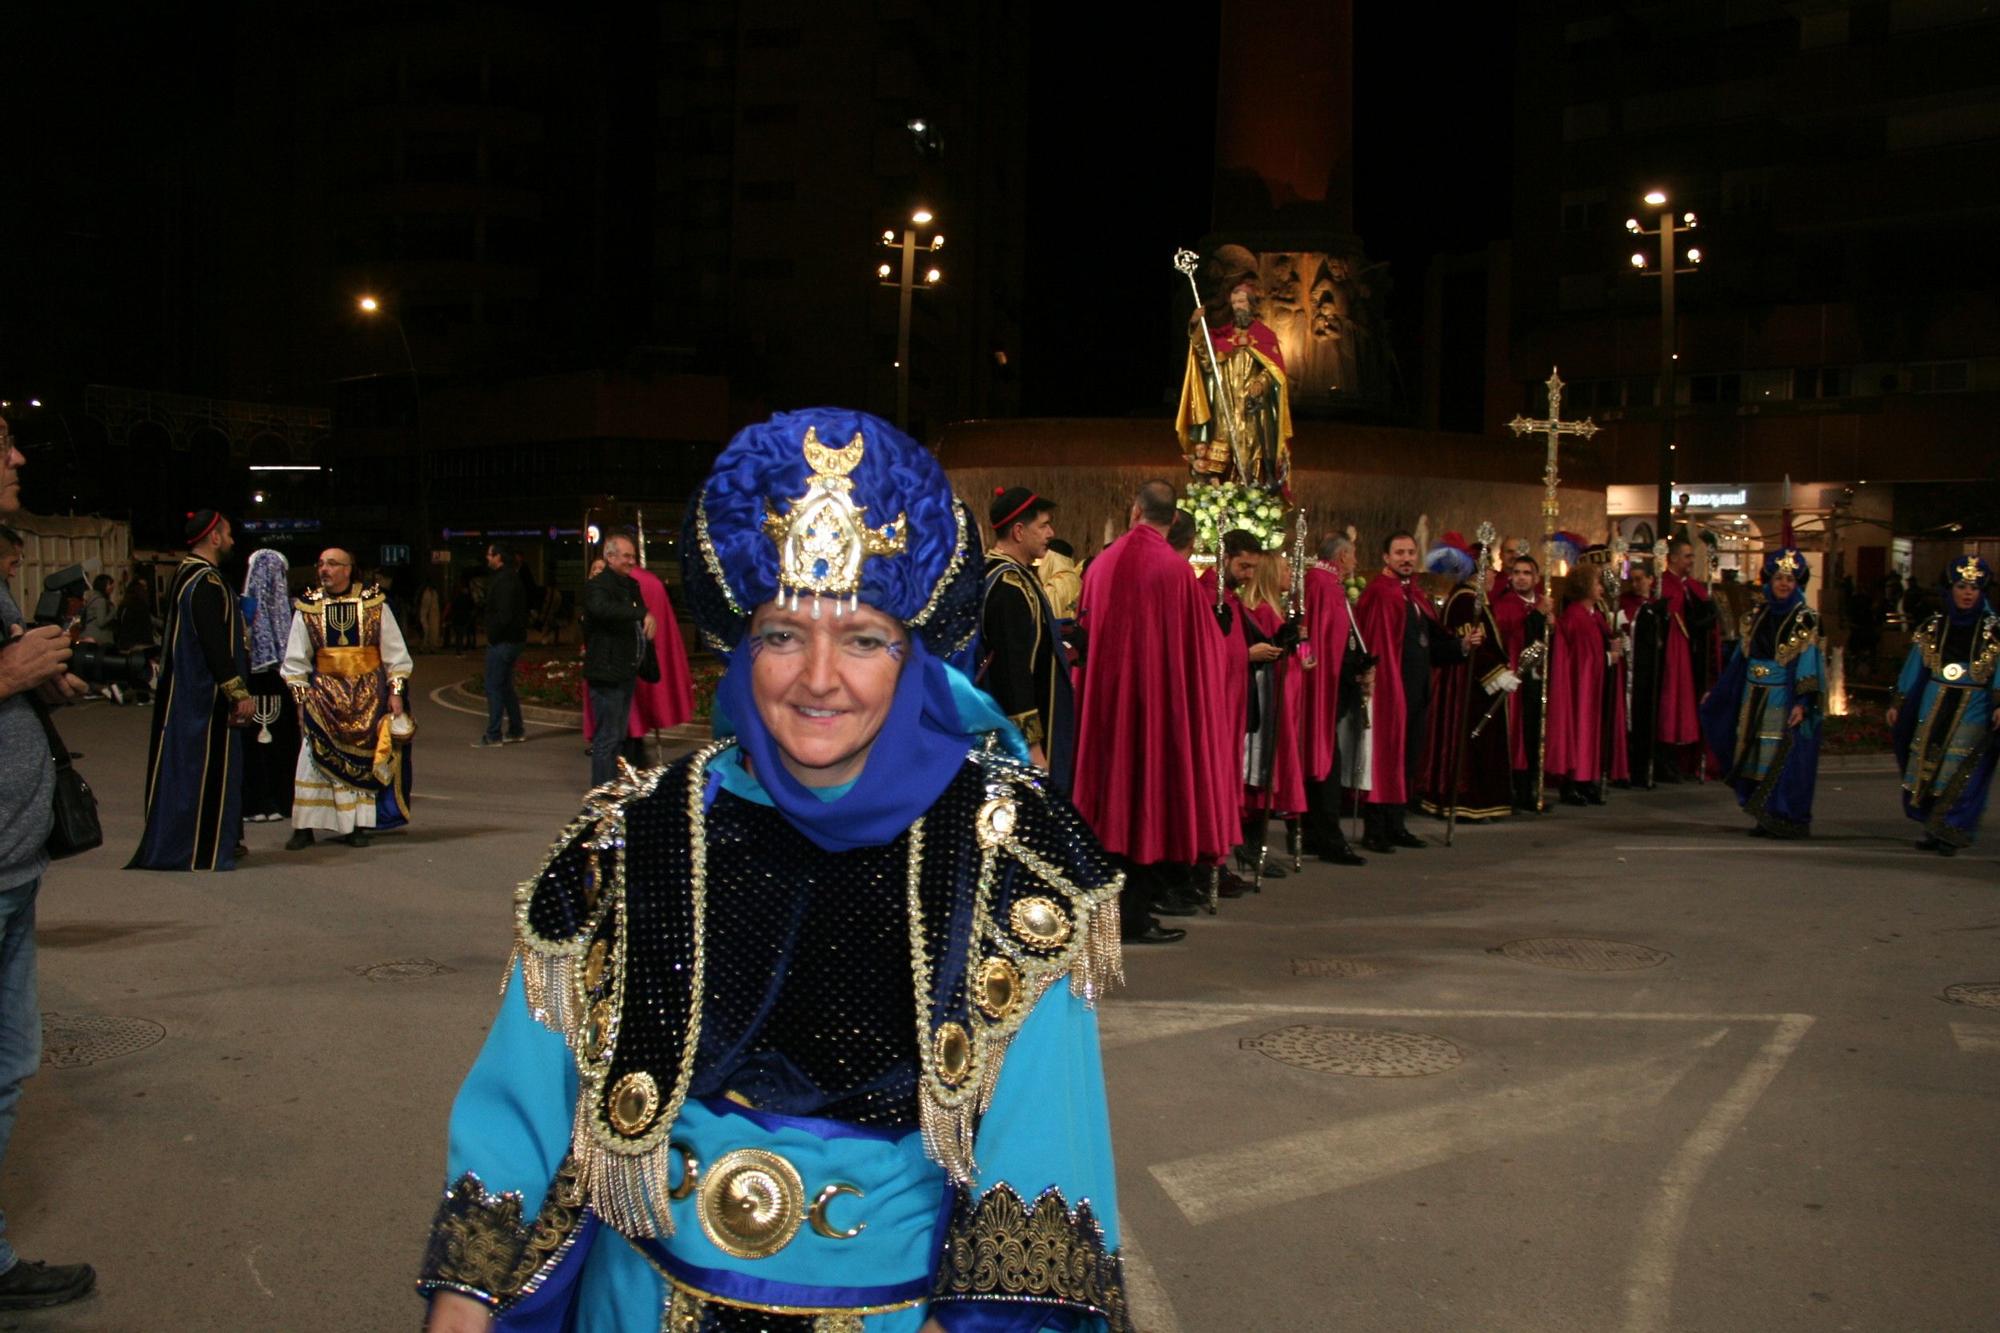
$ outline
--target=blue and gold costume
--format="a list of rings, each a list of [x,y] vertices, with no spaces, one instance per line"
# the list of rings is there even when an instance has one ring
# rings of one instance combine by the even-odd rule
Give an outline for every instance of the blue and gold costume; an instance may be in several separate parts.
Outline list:
[[[1702,728],[1713,757],[1755,823],[1753,832],[1780,838],[1801,838],[1809,834],[1823,711],[1823,677],[1818,616],[1803,601],[1810,570],[1804,555],[1793,547],[1767,552],[1763,567],[1766,597],[1742,619],[1740,638],[1721,677],[1700,706]],[[1797,581],[1790,596],[1779,601],[1767,592],[1774,573],[1788,573]],[[1788,722],[1793,707],[1803,708],[1803,719],[1795,727]]]
[[[1093,1000],[1119,975],[1116,873],[1072,809],[1023,758],[1022,739],[952,663],[969,660],[979,612],[980,576],[967,519],[927,452],[873,417],[825,409],[782,415],[735,438],[692,505],[682,553],[689,598],[706,639],[730,660],[718,697],[718,740],[678,764],[600,788],[517,898],[517,939],[498,1018],[453,1108],[445,1194],[424,1261],[420,1290],[464,1292],[490,1305],[503,1329],[914,1333],[930,1318],[955,1333],[1129,1329]],[[861,600],[910,627],[895,696],[860,777],[847,787],[813,791],[790,777],[750,698],[749,612],[774,598],[838,615]]]
[[[2000,624],[1984,595],[1992,577],[1984,559],[1968,554],[1946,570],[1947,607],[1916,631],[1896,688],[1894,745],[1903,773],[1903,805],[1907,815],[1923,824],[1925,836],[1916,846],[1949,855],[1972,843],[1990,791],[1996,758],[2000,756],[1993,734],[2000,684]],[[1972,608],[1961,611],[1950,600],[1954,585],[1975,587],[1982,595]]]

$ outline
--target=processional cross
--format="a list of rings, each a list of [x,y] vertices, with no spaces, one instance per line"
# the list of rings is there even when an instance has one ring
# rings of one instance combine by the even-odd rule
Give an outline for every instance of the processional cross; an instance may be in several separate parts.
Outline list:
[[[1599,429],[1593,420],[1564,421],[1561,416],[1563,382],[1554,367],[1547,382],[1549,413],[1546,419],[1528,419],[1518,414],[1507,424],[1518,437],[1538,433],[1546,435],[1546,457],[1544,473],[1543,528],[1543,578],[1545,587],[1553,590],[1555,536],[1560,524],[1558,493],[1558,452],[1562,435],[1572,435],[1587,440]],[[1540,720],[1534,788],[1537,812],[1545,809],[1545,771],[1550,663],[1542,663],[1540,673]],[[1553,625],[1545,626],[1544,635],[1552,637]]]
[[[1590,418],[1573,421],[1561,420],[1563,382],[1554,367],[1547,383],[1548,397],[1548,417],[1544,419],[1529,419],[1517,414],[1508,424],[1517,437],[1540,433],[1546,436],[1546,456],[1543,480],[1545,489],[1542,510],[1544,534],[1544,578],[1553,577],[1554,537],[1560,526],[1558,495],[1558,451],[1562,436],[1571,435],[1588,440],[1600,427]]]

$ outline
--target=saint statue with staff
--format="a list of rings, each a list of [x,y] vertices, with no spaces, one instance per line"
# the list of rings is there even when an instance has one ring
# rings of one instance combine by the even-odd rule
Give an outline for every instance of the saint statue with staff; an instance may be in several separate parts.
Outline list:
[[[1220,275],[1205,299],[1197,286],[1198,305],[1190,319],[1189,350],[1176,427],[1191,472],[1199,481],[1232,482],[1288,493],[1292,428],[1285,360],[1275,332],[1256,315],[1260,293],[1255,256],[1241,246],[1221,246],[1208,265]],[[1183,251],[1176,264],[1195,285],[1193,255]]]

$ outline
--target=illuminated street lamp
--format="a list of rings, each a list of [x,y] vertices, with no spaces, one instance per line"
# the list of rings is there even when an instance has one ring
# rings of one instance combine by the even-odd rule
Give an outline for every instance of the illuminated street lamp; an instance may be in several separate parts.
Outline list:
[[[1636,274],[1661,278],[1661,359],[1659,392],[1662,424],[1658,461],[1658,485],[1656,501],[1656,539],[1666,539],[1671,526],[1674,441],[1676,348],[1675,325],[1675,276],[1696,272],[1703,253],[1697,246],[1685,250],[1686,267],[1681,265],[1675,239],[1677,234],[1692,230],[1698,225],[1694,212],[1683,212],[1678,220],[1668,206],[1668,195],[1656,188],[1644,194],[1644,203],[1661,210],[1657,226],[1649,231],[1635,218],[1626,219],[1625,230],[1636,237],[1657,237],[1660,243],[1657,264],[1650,261],[1644,252],[1634,252],[1629,259]]]
[[[411,550],[415,578],[422,583],[430,578],[429,553],[431,544],[427,455],[422,426],[421,401],[421,382],[403,323],[394,313],[386,309],[374,294],[362,294],[356,301],[357,310],[364,316],[385,319],[394,326],[405,355],[406,368],[412,384],[412,432],[416,456],[418,520],[420,540]]]
[[[895,229],[886,229],[882,234],[881,245],[900,251],[900,275],[892,279],[892,265],[886,262],[878,265],[875,275],[883,284],[895,286],[899,292],[898,339],[895,366],[897,377],[896,423],[900,429],[908,429],[910,338],[913,294],[916,289],[916,257],[920,247],[933,253],[943,248],[943,235],[933,235],[920,241],[918,229],[933,223],[935,217],[927,207],[919,206],[911,213],[910,224],[904,227],[899,238]],[[925,289],[938,288],[944,276],[940,267],[928,266],[922,276]]]

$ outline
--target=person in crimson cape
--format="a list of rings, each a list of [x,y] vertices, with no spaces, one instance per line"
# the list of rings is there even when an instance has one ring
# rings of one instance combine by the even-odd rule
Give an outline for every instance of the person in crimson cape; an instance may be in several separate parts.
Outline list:
[[[1222,568],[1226,579],[1218,619],[1223,632],[1218,664],[1220,686],[1206,710],[1215,760],[1216,795],[1222,797],[1221,826],[1240,870],[1254,874],[1259,862],[1254,824],[1242,801],[1253,736],[1261,731],[1264,708],[1256,671],[1281,657],[1241,600],[1264,555],[1256,534],[1238,529],[1224,534]],[[1255,886],[1225,868],[1222,877],[1222,896],[1236,897]],[[1205,605],[1216,605],[1215,570],[1204,571],[1197,579]],[[1286,872],[1266,860],[1263,878],[1282,878]]]
[[[1077,765],[1074,804],[1102,845],[1128,868],[1122,908],[1125,940],[1153,943],[1177,941],[1186,932],[1161,927],[1149,909],[1159,887],[1180,868],[1216,860],[1234,841],[1233,833],[1224,838],[1215,815],[1215,760],[1206,713],[1219,689],[1214,608],[1165,539],[1177,506],[1174,488],[1156,479],[1141,485],[1130,515],[1130,529],[1091,561],[1084,575],[1077,617],[1091,644],[1077,697]]]
[[[1509,745],[1506,727],[1495,714],[1504,708],[1508,694],[1519,687],[1519,678],[1509,667],[1506,643],[1488,607],[1483,608],[1473,580],[1482,577],[1483,549],[1468,543],[1458,532],[1447,532],[1425,560],[1426,570],[1460,580],[1446,598],[1440,621],[1447,632],[1462,637],[1475,627],[1485,630],[1484,641],[1461,660],[1436,667],[1432,680],[1434,718],[1427,739],[1420,802],[1424,812],[1444,819],[1450,815],[1456,788],[1456,819],[1476,823],[1508,816],[1512,811]]]
[[[658,665],[657,679],[635,678],[632,705],[628,712],[626,737],[620,748],[620,754],[637,768],[651,765],[646,740],[654,731],[675,728],[693,716],[692,678],[684,644],[670,598],[661,579],[643,566],[635,566],[630,576],[639,584],[642,601],[656,623],[651,645]],[[595,734],[597,721],[587,688],[584,692],[583,729],[586,740]]]
[[[1631,785],[1651,788],[1654,784],[1655,737],[1667,624],[1665,609],[1657,595],[1654,571],[1647,566],[1634,564],[1618,602],[1617,627],[1625,646],[1624,667],[1624,697],[1626,712],[1627,775]]]
[[[1715,677],[1719,656],[1716,611],[1707,589],[1692,577],[1694,551],[1691,539],[1679,537],[1670,544],[1666,571],[1661,578],[1662,615],[1666,621],[1655,729],[1654,775],[1659,781],[1678,782],[1699,775],[1701,730],[1697,708]]]
[[[1458,661],[1486,640],[1483,628],[1475,626],[1462,637],[1445,631],[1434,606],[1415,581],[1420,553],[1412,533],[1398,530],[1382,542],[1383,569],[1365,589],[1356,610],[1363,637],[1377,657],[1373,697],[1371,785],[1364,807],[1365,832],[1362,846],[1383,855],[1401,848],[1419,849],[1429,844],[1407,830],[1406,816],[1421,773],[1430,712],[1432,671],[1438,666]]]
[[[1236,591],[1242,605],[1245,632],[1250,641],[1250,707],[1244,754],[1242,818],[1244,839],[1239,868],[1262,878],[1280,878],[1287,872],[1270,861],[1267,845],[1270,821],[1274,814],[1286,822],[1288,848],[1295,861],[1300,854],[1299,823],[1306,807],[1302,745],[1303,679],[1308,672],[1296,655],[1301,627],[1286,615],[1285,601],[1290,579],[1285,559],[1276,552],[1253,551]],[[1244,532],[1254,548],[1255,536]]]
[[[1731,661],[1701,705],[1700,721],[1711,756],[1752,821],[1751,836],[1796,839],[1809,836],[1824,704],[1819,616],[1803,601],[1810,570],[1804,555],[1795,548],[1782,547],[1765,554],[1763,601],[1745,617]]]
[[[1273,330],[1256,316],[1258,285],[1253,275],[1239,275],[1228,282],[1224,311],[1197,310],[1190,321],[1189,351],[1176,426],[1189,467],[1199,479],[1237,482],[1289,494],[1291,422],[1288,384],[1283,353]]]
[[[1367,860],[1352,849],[1341,827],[1341,795],[1346,775],[1339,746],[1341,720],[1358,715],[1373,684],[1372,657],[1362,650],[1345,584],[1354,567],[1353,542],[1343,536],[1327,536],[1320,544],[1317,560],[1305,573],[1305,639],[1300,647],[1301,661],[1312,663],[1303,680],[1300,720],[1305,774],[1306,808],[1303,849],[1333,864],[1365,865]]]
[[[1605,803],[1601,788],[1607,776],[1609,733],[1606,725],[1607,691],[1615,695],[1615,666],[1621,647],[1598,601],[1602,566],[1587,557],[1575,560],[1561,585],[1554,670],[1549,689],[1550,720],[1545,771],[1549,780],[1559,783],[1561,802],[1575,806]]]
[[[1535,784],[1541,741],[1541,676],[1545,662],[1532,659],[1524,665],[1523,654],[1531,647],[1546,655],[1555,616],[1554,603],[1542,586],[1538,560],[1524,552],[1515,554],[1506,565],[1504,588],[1495,592],[1489,611],[1504,641],[1508,669],[1523,683],[1509,694],[1505,706],[1514,811],[1534,814],[1537,810]]]
[[[1902,803],[1907,816],[1922,823],[1924,836],[1915,842],[1916,849],[1951,857],[1973,841],[1990,792],[1996,759],[2000,752],[2000,669],[2000,621],[1985,598],[1992,577],[1986,561],[1971,552],[1948,563],[1945,573],[1945,608],[1916,630],[1887,715],[1903,776]]]

